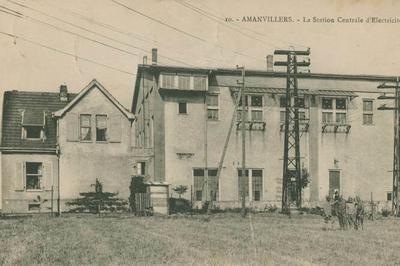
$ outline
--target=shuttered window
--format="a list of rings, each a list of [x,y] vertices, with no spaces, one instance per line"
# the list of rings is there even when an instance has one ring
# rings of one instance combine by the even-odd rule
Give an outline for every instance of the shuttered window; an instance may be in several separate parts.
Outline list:
[[[78,141],[79,139],[79,135],[78,118],[78,114],[74,113],[67,113],[66,118],[66,123],[67,137],[67,141]]]
[[[171,74],[162,74],[162,87],[165,88],[175,88],[175,75]]]
[[[194,90],[198,90],[205,91],[207,90],[207,77],[205,76],[194,76],[193,79],[194,86]]]
[[[178,88],[184,90],[190,90],[190,76],[180,76],[182,75],[178,76]]]

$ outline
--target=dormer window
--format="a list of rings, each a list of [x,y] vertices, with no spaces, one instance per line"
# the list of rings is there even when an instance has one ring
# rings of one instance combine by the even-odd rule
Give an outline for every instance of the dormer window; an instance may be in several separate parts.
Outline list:
[[[22,121],[22,133],[21,137],[22,139],[33,140],[42,140],[46,137],[44,136],[45,118],[45,112],[42,110],[36,110],[31,109],[27,110],[21,110]]]
[[[24,126],[25,133],[26,137],[26,139],[41,139],[42,131],[42,127],[40,126]]]

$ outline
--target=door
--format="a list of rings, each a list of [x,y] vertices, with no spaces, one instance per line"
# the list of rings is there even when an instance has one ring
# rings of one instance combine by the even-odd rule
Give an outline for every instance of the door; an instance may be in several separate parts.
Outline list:
[[[340,196],[340,171],[338,170],[329,170],[329,196],[332,198],[336,189],[339,193]]]

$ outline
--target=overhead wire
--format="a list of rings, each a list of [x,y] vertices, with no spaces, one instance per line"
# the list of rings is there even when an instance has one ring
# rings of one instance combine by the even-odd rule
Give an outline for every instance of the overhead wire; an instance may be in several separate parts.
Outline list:
[[[38,13],[42,15],[61,22],[84,31],[89,32],[93,34],[101,37],[111,41],[117,43],[139,50],[149,54],[149,50],[135,45],[112,38],[106,35],[76,24],[56,16],[51,15],[36,8],[34,8],[25,4],[22,4],[16,1],[10,0],[4,0],[13,4]],[[44,22],[35,18],[31,17],[27,15],[23,15],[28,18],[58,29],[62,31],[66,31],[65,30],[54,25],[50,23]],[[189,64],[180,60],[166,56],[160,54],[159,57],[161,57],[177,63],[185,65],[190,66]],[[94,39],[89,38],[74,32],[68,31],[69,33],[74,34],[86,39],[90,39],[90,41],[101,42]],[[139,57],[139,54],[130,52],[124,49],[116,48],[121,51],[129,53]],[[111,45],[110,46],[115,47]]]
[[[26,42],[28,42],[40,47],[44,48],[66,55],[94,64],[117,71],[122,73],[131,75],[132,76],[136,76],[136,74],[128,71],[122,70],[118,68],[109,65],[90,59],[64,51],[60,49],[49,46],[42,43],[37,42],[18,35],[0,31],[0,34],[13,38],[17,38]]]
[[[183,30],[175,26],[171,25],[151,16],[144,13],[116,0],[109,0],[112,2],[134,13],[144,17],[155,22],[173,30],[187,36],[212,46],[217,47],[220,49],[225,50],[231,50],[234,54],[253,59],[257,61],[264,61],[258,58],[245,54],[241,52],[229,49],[218,44],[214,44],[209,42],[205,39],[203,38]]]
[[[197,6],[190,3],[186,0],[179,0],[181,1],[195,9],[196,9],[201,12],[203,12],[217,19],[217,20],[224,21],[225,18],[215,14],[205,9],[203,9]],[[228,23],[231,23],[229,24],[244,30],[258,35],[264,38],[265,38],[265,34],[242,26],[238,24],[234,21]],[[290,41],[274,37],[269,36],[268,38],[277,40],[281,42],[288,43],[290,43]],[[296,46],[299,46],[304,48],[308,48],[309,47],[305,45],[300,43],[297,43]],[[275,46],[274,46],[276,48],[280,48]],[[199,3],[201,2],[196,2]]]

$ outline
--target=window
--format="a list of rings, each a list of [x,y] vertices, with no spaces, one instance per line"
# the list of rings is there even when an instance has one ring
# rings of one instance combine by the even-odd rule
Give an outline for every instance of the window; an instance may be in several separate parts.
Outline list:
[[[262,96],[258,95],[252,95],[251,98],[251,106],[254,107],[262,107],[263,105]]]
[[[286,102],[287,104],[286,97],[287,96],[281,96],[280,99],[280,107],[282,108],[286,108]]]
[[[80,140],[85,141],[91,141],[91,115],[80,115]]]
[[[29,190],[36,190],[41,189],[42,171],[42,163],[32,162],[26,162],[25,167],[26,165],[26,189]]]
[[[245,174],[246,174],[245,179],[244,181],[242,175],[242,170],[238,168],[238,199],[242,199],[241,198],[244,184],[245,194],[248,199],[249,195],[249,183],[251,180],[251,199],[254,201],[261,201],[263,197],[263,170],[261,169],[246,169]]]
[[[341,124],[346,124],[346,113],[336,113],[336,123]]]
[[[205,76],[195,76],[193,77],[194,83],[194,90],[200,90],[204,91],[207,90],[207,77]]]
[[[248,100],[249,102],[248,96],[246,96],[244,97],[245,101],[245,105],[247,108],[248,104]],[[240,97],[239,102],[238,106],[239,104],[239,107],[242,107],[242,97]]]
[[[209,199],[212,199],[212,201],[217,201],[218,197],[218,182],[217,175],[218,169],[209,169],[208,172],[208,190],[210,195]]]
[[[331,199],[336,191],[340,192],[340,171],[336,170],[329,170],[329,195]]]
[[[252,110],[251,113],[251,121],[256,121],[260,122],[263,121],[263,114],[262,110]]]
[[[322,98],[322,123],[329,124],[331,123],[341,125],[346,125],[347,123],[347,99],[343,98]]]
[[[162,74],[162,87],[165,88],[175,88],[175,75],[171,74]]]
[[[40,209],[40,203],[29,203],[28,206],[28,211],[39,211]]]
[[[208,183],[208,194],[210,195],[205,198],[206,196],[204,193],[206,186],[205,169],[203,168],[195,168],[197,169],[193,169],[194,185],[193,191],[194,193],[194,197],[195,201],[209,200],[212,199],[213,201],[217,201],[218,197],[218,187],[217,170],[216,168],[212,168],[208,169]]]
[[[392,201],[392,192],[387,192],[387,201]]]
[[[299,122],[304,122],[302,121],[306,120],[306,116],[304,111],[300,111],[299,110],[298,115]]]
[[[305,108],[305,98],[303,97],[298,97],[295,101],[297,107],[300,108]],[[286,100],[286,96],[281,96],[280,99],[280,107],[282,108],[286,108],[287,101]]]
[[[252,172],[252,196],[254,201],[259,201],[262,199],[263,181],[263,176],[262,171],[261,169],[257,170],[253,169]]]
[[[187,103],[185,102],[179,102],[178,105],[178,113],[181,114],[187,114]]]
[[[341,110],[346,110],[346,99],[336,99],[336,109]]]
[[[40,126],[24,126],[25,133],[26,139],[41,139],[42,133],[42,127]]]
[[[296,107],[301,108],[305,108],[305,101],[304,97],[297,97],[295,103],[296,101]]]
[[[239,195],[238,196],[239,200],[242,199],[243,187],[244,186],[245,197],[248,198],[249,194],[249,171],[247,168],[245,171],[245,176],[242,175],[242,169],[239,169],[238,172],[238,191]]]
[[[327,98],[323,98],[322,101],[322,109],[332,109],[332,103],[333,99]]]
[[[263,99],[262,95],[247,95],[249,96],[245,96],[245,104],[247,111],[245,115],[246,115],[246,121],[257,122],[262,122],[263,120]],[[239,105],[240,109],[238,110],[237,115],[237,120],[240,121],[242,120],[241,113],[242,115],[242,103],[240,98]]]
[[[322,115],[322,123],[332,123],[333,121],[333,113],[329,112],[323,112]]]
[[[105,115],[96,115],[96,141],[107,141],[107,116]]]
[[[308,117],[306,111],[306,102],[304,97],[298,97],[295,102],[297,107],[298,107],[298,115],[299,123],[302,125],[306,125],[308,124],[307,117]],[[280,107],[281,109],[280,114],[280,118],[281,130],[282,132],[284,128],[283,125],[285,124],[286,104],[286,96],[281,96],[280,99]],[[301,130],[305,130],[307,129],[301,128]],[[291,115],[294,116],[293,112]]]
[[[373,100],[365,100],[367,99],[363,100],[363,124],[366,125],[372,125],[373,123]]]
[[[280,121],[281,123],[285,123],[285,118],[286,112],[284,111],[280,111]]]
[[[137,171],[136,171],[138,175],[145,175],[146,173],[146,163],[144,162],[137,162],[136,168],[137,166]]]
[[[217,94],[209,94],[211,95],[207,95],[207,116],[209,120],[218,120],[219,99],[219,95]]]
[[[43,139],[45,138],[44,133],[44,128],[46,124],[46,111],[45,111],[38,109],[18,109],[21,114],[21,126],[22,124],[21,137],[22,139],[37,140]]]
[[[190,76],[185,76],[179,75],[178,78],[178,88],[184,90],[190,90]]]

